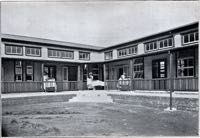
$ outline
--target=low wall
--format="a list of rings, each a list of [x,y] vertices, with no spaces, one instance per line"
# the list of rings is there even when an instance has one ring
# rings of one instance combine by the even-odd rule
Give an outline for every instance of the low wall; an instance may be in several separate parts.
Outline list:
[[[15,105],[33,104],[42,103],[60,102],[68,102],[69,100],[70,99],[71,99],[77,95],[75,94],[70,94],[68,95],[56,95],[40,96],[35,96],[25,97],[9,98],[3,98],[2,101],[2,106]]]
[[[169,107],[170,98],[169,97],[165,97],[149,96],[138,95],[136,96],[127,95],[107,94],[112,97],[113,101],[113,102],[127,104],[131,104],[147,106],[152,107],[160,108],[164,109],[168,107]],[[178,110],[196,111],[198,111],[198,98],[183,98],[178,97],[174,98],[173,97],[172,105]]]

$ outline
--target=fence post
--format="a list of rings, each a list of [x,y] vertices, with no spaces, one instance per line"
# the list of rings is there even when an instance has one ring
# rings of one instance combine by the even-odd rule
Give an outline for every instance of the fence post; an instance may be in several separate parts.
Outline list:
[[[172,104],[173,100],[172,102],[173,98],[172,96],[173,90],[173,81],[172,68],[172,63],[173,59],[172,52],[170,51],[167,53],[169,54],[170,62],[170,68],[169,73],[171,74],[169,74],[170,88],[170,110],[172,110],[172,107],[173,105],[172,106],[173,102]]]

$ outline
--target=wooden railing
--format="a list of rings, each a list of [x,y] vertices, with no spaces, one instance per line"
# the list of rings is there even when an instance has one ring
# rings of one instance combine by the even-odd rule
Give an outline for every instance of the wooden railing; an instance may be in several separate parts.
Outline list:
[[[174,91],[198,91],[198,78],[173,78],[170,84],[170,81],[170,79],[166,78],[162,79],[142,79],[126,80],[129,81],[130,90],[168,90],[170,89],[170,85],[171,83]],[[44,86],[47,82],[49,86],[54,86],[56,83],[57,91],[69,91],[86,90],[87,88],[86,82],[70,81],[66,81],[46,82],[38,81],[30,82],[14,82],[16,81],[10,82],[12,81],[7,82],[3,81],[1,87],[2,93],[6,93],[23,92],[40,92],[44,91]],[[117,80],[107,80],[106,82],[105,80],[105,85],[104,89],[107,90],[117,90],[119,85],[119,81]]]
[[[161,79],[137,79],[129,80],[131,85],[130,86],[130,90],[164,90],[169,91],[171,87],[170,88],[170,84],[172,85],[172,89],[175,91],[198,91],[198,78],[174,78],[171,80],[168,78],[163,78]],[[106,84],[105,87],[106,90],[114,90],[118,89],[119,81],[120,80],[107,80],[105,84]],[[169,82],[172,81],[172,83]]]
[[[2,82],[1,88],[2,92],[3,93],[7,93],[22,92],[39,92],[43,91],[42,86],[42,82],[38,81],[32,82],[18,82],[12,81],[14,82],[8,81],[10,82]]]

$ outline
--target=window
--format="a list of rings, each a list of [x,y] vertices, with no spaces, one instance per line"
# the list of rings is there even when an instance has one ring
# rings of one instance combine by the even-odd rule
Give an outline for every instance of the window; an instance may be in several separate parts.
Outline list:
[[[152,63],[152,77],[155,78],[166,78],[167,76],[167,68],[166,59],[161,59],[163,60],[153,60]]]
[[[41,49],[39,48],[26,47],[26,55],[29,56],[41,56]]]
[[[34,70],[33,62],[27,61],[26,64],[26,81],[33,81],[33,73],[34,75],[33,68]]]
[[[112,51],[107,52],[103,53],[105,54],[105,60],[109,60],[113,58],[113,56]]]
[[[63,80],[67,81],[68,79],[68,67],[63,67],[63,78],[64,76]]]
[[[9,54],[18,55],[23,55],[23,51],[22,53],[23,50],[23,47],[21,46],[10,45],[6,45],[5,48],[5,54]]]
[[[57,58],[62,58],[73,59],[74,57],[74,52],[72,51],[65,51],[67,50],[64,51],[52,49],[49,49],[48,52],[48,57]]]
[[[82,60],[90,60],[90,53],[86,52],[79,52],[79,59]]]
[[[177,73],[178,77],[193,77],[194,75],[194,58],[192,57],[183,57],[185,58],[181,58],[177,59]]]
[[[133,55],[137,53],[137,46],[132,46],[134,47],[129,47],[121,49],[118,50],[118,57],[128,56]]]
[[[157,45],[157,41],[153,41],[155,42],[146,43],[145,46],[146,51],[150,51],[155,50],[158,48]]]
[[[184,34],[183,37],[183,44],[191,43],[194,42],[198,41],[198,32],[189,32],[191,33]]]
[[[159,40],[158,43],[159,43],[159,47],[160,49],[170,47],[174,46],[173,45],[173,39],[172,38],[168,38],[168,39]]]
[[[23,72],[22,71],[22,61],[15,61],[15,80],[18,81],[22,81]]]
[[[139,58],[135,59],[133,66],[134,76],[134,78],[144,78],[144,67],[143,58]]]

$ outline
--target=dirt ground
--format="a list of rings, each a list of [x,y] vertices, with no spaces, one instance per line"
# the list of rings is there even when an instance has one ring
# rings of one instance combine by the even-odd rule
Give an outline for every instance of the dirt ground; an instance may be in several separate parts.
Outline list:
[[[159,135],[168,136],[185,136],[198,135],[198,112],[179,111],[171,112],[167,111],[163,111],[163,109],[158,109],[141,106],[126,104],[111,103],[107,104],[103,103],[99,104],[95,103],[75,103],[59,102],[57,103],[52,103],[25,105],[11,106],[3,107],[3,128],[2,130],[3,136],[134,136],[148,136],[146,135],[155,136],[161,136]]]

